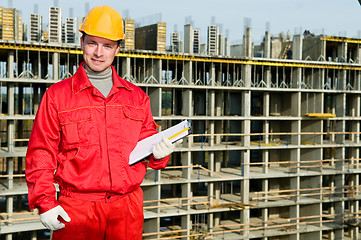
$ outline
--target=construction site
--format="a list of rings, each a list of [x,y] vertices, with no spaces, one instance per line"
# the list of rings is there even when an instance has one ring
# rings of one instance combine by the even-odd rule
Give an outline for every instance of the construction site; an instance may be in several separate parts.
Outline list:
[[[149,169],[141,186],[144,192],[144,222],[143,239],[192,239],[312,240],[335,239],[360,240],[361,160],[361,39],[313,34],[307,31],[298,35],[265,32],[263,41],[257,46],[252,40],[252,28],[248,27],[244,32],[242,45],[230,45],[229,39],[220,34],[216,24],[200,30],[190,24],[184,25],[184,36],[181,40],[179,33],[168,33],[166,23],[160,22],[136,28],[133,19],[127,18],[125,22],[125,41],[113,64],[119,76],[141,87],[150,97],[152,113],[160,131],[185,120],[192,121],[192,133],[176,148],[167,167],[162,170]],[[43,94],[49,86],[73,75],[83,59],[77,31],[78,19],[67,19],[66,23],[61,22],[61,9],[51,6],[49,13],[53,22],[49,24],[49,31],[41,31],[41,15],[34,14],[27,29],[30,38],[26,40],[24,32],[25,27],[16,9],[0,8],[0,236],[0,240],[31,239],[50,239],[50,232],[41,224],[38,212],[29,210],[25,177],[25,156],[33,122]],[[202,43],[199,37],[201,31],[207,31],[207,42]],[[166,39],[171,35],[171,46],[166,46]]]

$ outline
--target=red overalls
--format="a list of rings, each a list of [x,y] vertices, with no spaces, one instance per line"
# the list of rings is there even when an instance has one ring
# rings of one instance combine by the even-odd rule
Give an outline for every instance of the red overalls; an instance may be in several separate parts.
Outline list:
[[[103,203],[110,204],[116,201],[122,201],[122,205],[137,201],[127,210],[125,220],[135,216],[143,221],[142,209],[134,215],[134,209],[140,209],[142,205],[142,195],[140,185],[145,175],[147,162],[141,162],[132,166],[128,164],[129,154],[138,142],[142,139],[157,133],[156,126],[151,113],[149,98],[140,88],[120,78],[112,66],[113,76],[113,87],[106,99],[90,82],[83,67],[83,62],[74,76],[52,85],[44,94],[35,119],[29,143],[26,159],[26,176],[29,192],[29,205],[31,209],[38,208],[40,213],[43,213],[59,204],[55,197],[55,189],[53,182],[59,183],[61,196],[60,203],[66,206],[70,199],[76,199],[73,204],[85,207],[85,203],[75,201],[85,201],[94,204],[87,209],[93,209],[96,204]],[[161,169],[167,165],[169,157],[157,161],[150,155],[149,160],[149,166],[154,169]],[[72,221],[66,224],[65,230],[73,222],[75,217],[68,213]],[[97,216],[92,216],[90,223],[97,220]],[[72,210],[63,207],[67,212]],[[62,230],[54,231],[55,235]],[[123,222],[122,227],[126,226]]]

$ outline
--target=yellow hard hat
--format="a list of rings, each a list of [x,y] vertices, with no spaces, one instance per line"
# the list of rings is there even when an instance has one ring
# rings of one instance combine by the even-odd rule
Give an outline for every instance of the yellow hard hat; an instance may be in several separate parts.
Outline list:
[[[98,6],[91,9],[88,13],[82,24],[79,29],[80,32],[84,32],[89,35],[96,36],[116,41],[124,39],[124,27],[122,18],[120,14],[114,9],[109,6]]]

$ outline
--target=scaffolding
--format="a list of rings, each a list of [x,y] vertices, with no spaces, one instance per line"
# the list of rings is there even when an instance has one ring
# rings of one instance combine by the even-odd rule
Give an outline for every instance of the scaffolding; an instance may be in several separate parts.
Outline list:
[[[116,57],[113,64],[118,74],[139,86],[149,95],[153,116],[161,131],[187,118],[192,121],[192,132],[172,155],[168,166],[161,170],[148,170],[141,186],[144,192],[144,239],[270,239],[274,238],[295,239],[360,239],[360,226],[361,120],[361,106],[360,63],[348,59],[342,62],[326,61],[330,51],[321,53],[325,57],[318,61],[309,60],[195,55],[144,50],[123,50]],[[50,85],[74,74],[83,59],[80,47],[60,46],[42,43],[35,43],[0,41],[0,98],[2,102],[0,110],[0,180],[2,187],[0,194],[0,233],[9,236],[29,232],[34,236],[37,231],[46,231],[39,221],[37,211],[30,211],[26,204],[27,190],[24,177],[26,149],[32,126],[42,95]],[[357,53],[355,39],[339,39],[341,43],[352,41],[349,50]],[[340,47],[334,38],[318,38],[322,42],[332,42],[332,47]],[[318,59],[309,52],[311,58]]]

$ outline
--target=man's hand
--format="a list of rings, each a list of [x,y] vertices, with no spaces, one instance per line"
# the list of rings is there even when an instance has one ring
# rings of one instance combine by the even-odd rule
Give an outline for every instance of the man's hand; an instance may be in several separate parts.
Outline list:
[[[47,229],[52,230],[54,231],[59,230],[65,227],[65,225],[58,220],[58,216],[62,217],[63,218],[65,222],[69,222],[72,220],[70,218],[63,208],[59,205],[59,206],[53,208],[42,214],[40,214],[40,219],[42,223]]]
[[[176,145],[182,142],[184,140],[180,140],[173,144],[168,138],[164,137],[163,137],[161,142],[160,142],[154,146],[152,151],[155,159],[161,159],[171,154],[174,150]]]

